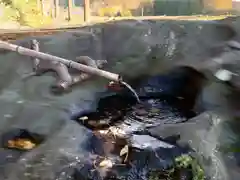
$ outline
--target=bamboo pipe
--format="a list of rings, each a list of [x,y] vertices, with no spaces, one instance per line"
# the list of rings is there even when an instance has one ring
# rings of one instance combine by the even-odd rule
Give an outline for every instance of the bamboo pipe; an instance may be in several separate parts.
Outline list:
[[[106,71],[92,67],[75,62],[74,61],[62,58],[48,54],[47,53],[39,52],[20,46],[6,42],[2,41],[0,41],[0,48],[16,52],[22,55],[33,57],[49,61],[54,61],[59,62],[66,65],[66,66],[70,68],[74,68],[86,73],[103,77],[112,81],[119,82],[123,81],[122,80],[122,78],[120,75]]]

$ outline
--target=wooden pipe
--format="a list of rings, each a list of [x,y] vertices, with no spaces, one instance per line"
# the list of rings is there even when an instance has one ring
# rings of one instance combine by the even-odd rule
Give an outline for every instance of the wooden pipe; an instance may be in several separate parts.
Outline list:
[[[16,52],[22,55],[28,56],[41,59],[48,61],[53,61],[61,63],[65,65],[69,68],[73,68],[89,74],[94,75],[100,76],[116,82],[121,82],[122,80],[121,76],[117,74],[106,71],[96,68],[84,65],[73,61],[48,54],[47,53],[39,52],[20,46],[9,43],[8,42],[0,41],[0,48]]]

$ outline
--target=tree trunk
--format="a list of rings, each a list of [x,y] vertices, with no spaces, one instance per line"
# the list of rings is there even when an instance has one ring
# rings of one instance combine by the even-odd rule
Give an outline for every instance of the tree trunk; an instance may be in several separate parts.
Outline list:
[[[59,0],[54,0],[54,5],[55,9],[54,7],[55,11],[55,17],[56,19],[59,15]]]
[[[40,4],[41,14],[44,15],[45,15],[44,12],[44,5],[43,0],[40,0]]]
[[[89,0],[84,0],[84,22],[88,22],[89,21],[90,13],[90,4]]]
[[[37,6],[38,10],[41,10],[41,0],[37,0]]]
[[[68,21],[70,21],[72,17],[71,14],[72,16],[72,11],[73,1],[72,0],[68,0]]]

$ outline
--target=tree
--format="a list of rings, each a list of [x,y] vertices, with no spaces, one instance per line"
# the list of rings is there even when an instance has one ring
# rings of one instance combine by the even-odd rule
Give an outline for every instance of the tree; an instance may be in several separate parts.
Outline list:
[[[72,10],[73,2],[72,0],[68,0],[68,21],[72,20],[71,19],[71,16],[72,12],[71,14]]]
[[[89,21],[90,9],[90,4],[89,0],[84,0],[84,22],[88,22]]]
[[[55,18],[57,18],[59,14],[59,0],[54,0],[55,14]]]

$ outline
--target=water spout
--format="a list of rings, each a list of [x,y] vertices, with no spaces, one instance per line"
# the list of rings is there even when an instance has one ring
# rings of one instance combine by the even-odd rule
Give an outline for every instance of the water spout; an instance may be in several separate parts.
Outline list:
[[[138,95],[134,89],[127,83],[123,81],[121,81],[121,85],[122,84],[130,90],[136,98],[138,103],[140,103],[141,102]]]

